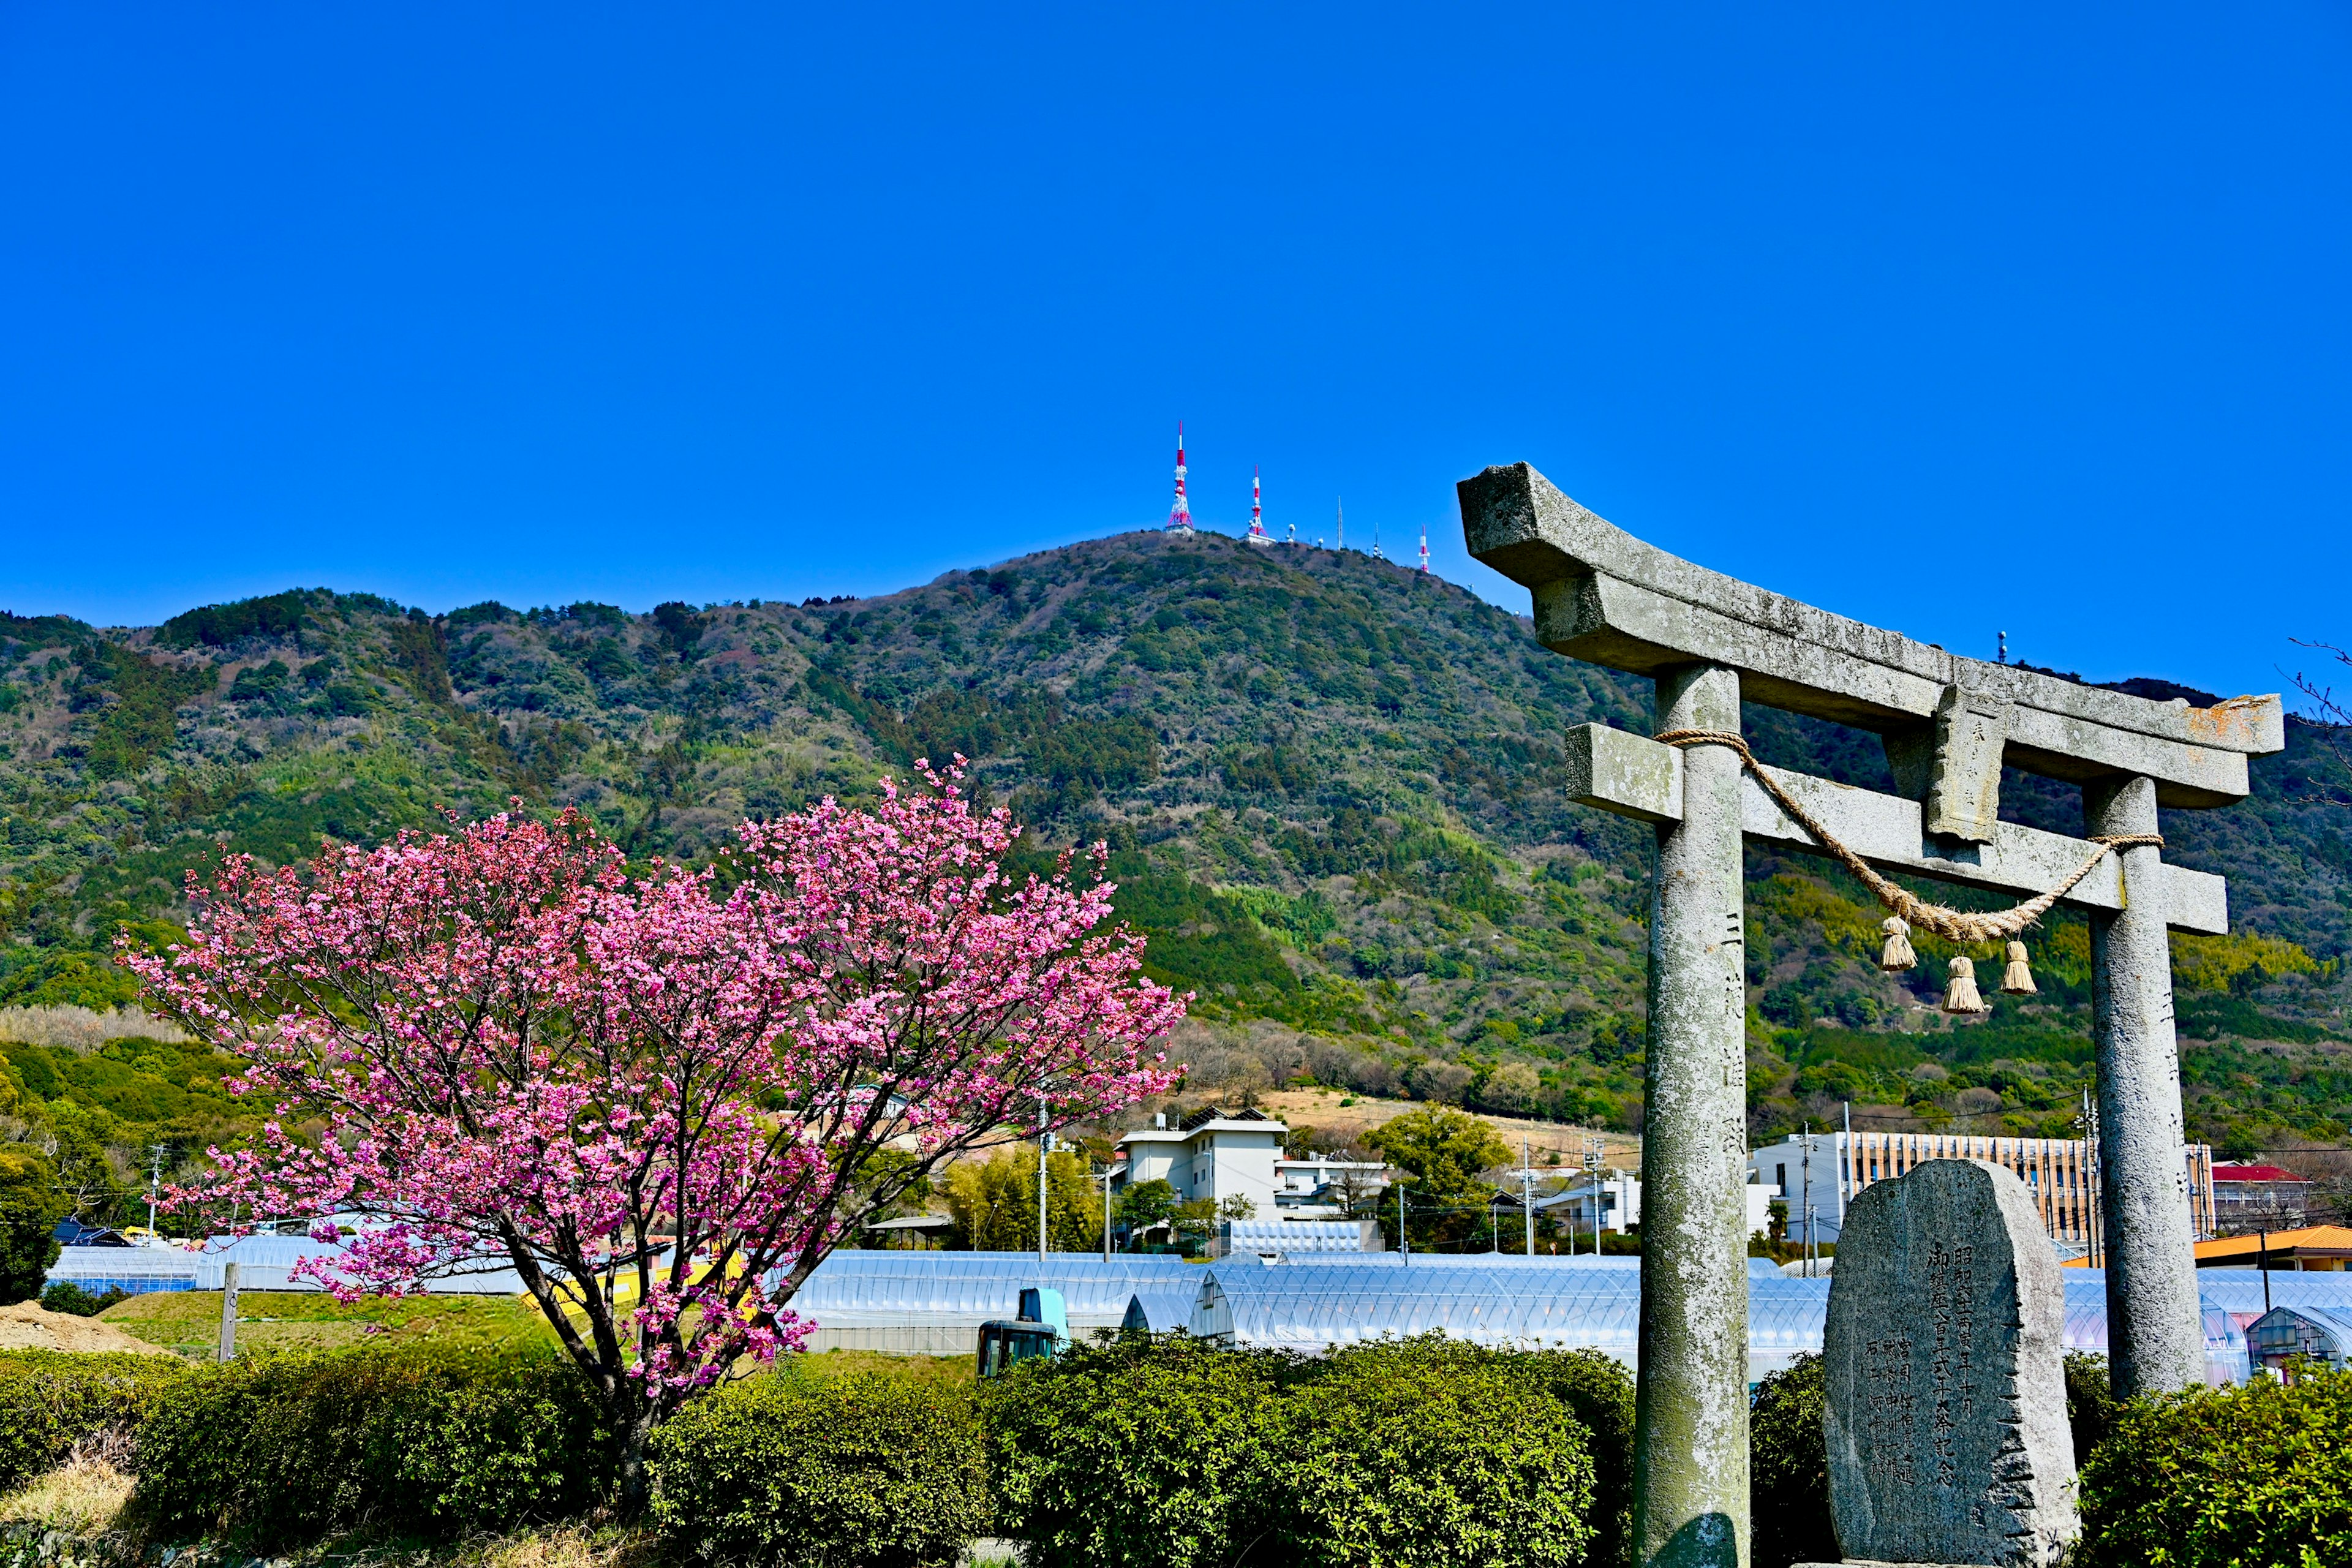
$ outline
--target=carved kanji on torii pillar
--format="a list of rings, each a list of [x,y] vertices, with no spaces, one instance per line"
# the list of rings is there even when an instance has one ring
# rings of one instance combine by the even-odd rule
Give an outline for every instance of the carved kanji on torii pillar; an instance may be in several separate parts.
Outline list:
[[[1472,554],[1532,590],[1536,636],[1552,650],[1654,679],[1658,741],[1591,725],[1569,736],[1570,794],[1580,802],[1656,824],[1660,856],[1652,903],[1634,1531],[1640,1564],[1744,1564],[1748,1536],[1745,1006],[1743,836],[1843,858],[1851,865],[2032,898],[2051,895],[2090,912],[2112,1370],[2119,1395],[2189,1386],[2204,1377],[2203,1331],[2195,1280],[2167,930],[2227,932],[2226,883],[2162,861],[2157,808],[2223,806],[2248,794],[2248,757],[2283,749],[2284,716],[2277,696],[2240,698],[2210,709],[2155,701],[1969,658],[1832,615],[1678,559],[1627,535],[1521,464],[1489,468],[1457,487]],[[1754,763],[1738,737],[1743,700],[1878,732],[1901,795],[1885,795]],[[2085,838],[2039,832],[1997,819],[2003,764],[2083,786]]]

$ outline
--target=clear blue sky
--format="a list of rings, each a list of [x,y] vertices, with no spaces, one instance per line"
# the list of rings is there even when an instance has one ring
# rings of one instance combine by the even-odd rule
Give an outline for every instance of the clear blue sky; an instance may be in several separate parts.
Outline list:
[[[0,604],[122,624],[291,584],[371,589],[415,605],[777,597],[882,590],[1165,516],[1174,421],[1189,424],[1197,515],[1238,531],[1257,463],[1274,530],[1324,535],[1344,493],[1350,539],[1405,554],[1426,522],[1438,569],[1520,609],[1525,595],[1465,557],[1451,485],[1486,463],[1527,458],[1604,516],[1677,552],[1832,609],[1987,657],[2002,627],[2022,657],[2104,678],[2149,672],[2229,692],[2280,689],[2291,636],[2351,640],[2352,14],[2340,5],[1952,7],[1083,7],[109,5],[13,0],[0,22]]]

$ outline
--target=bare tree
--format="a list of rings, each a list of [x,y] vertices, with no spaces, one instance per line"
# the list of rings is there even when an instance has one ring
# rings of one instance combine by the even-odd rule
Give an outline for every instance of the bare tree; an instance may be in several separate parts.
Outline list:
[[[2323,784],[2321,794],[2300,798],[2313,804],[2352,805],[2352,697],[2338,698],[2332,685],[2297,670],[2289,678],[2311,710],[2305,716],[2321,746],[2334,756],[2340,776]],[[2298,647],[2326,654],[2337,663],[2352,669],[2352,652],[2336,645],[2290,638]]]

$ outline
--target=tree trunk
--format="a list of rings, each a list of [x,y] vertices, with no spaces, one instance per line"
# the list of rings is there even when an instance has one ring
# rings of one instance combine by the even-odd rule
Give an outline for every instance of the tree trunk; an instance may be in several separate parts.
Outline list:
[[[653,1413],[643,1401],[636,1401],[635,1410],[618,1424],[621,1441],[614,1504],[619,1520],[625,1523],[640,1521],[650,1503],[651,1479],[646,1461],[646,1452],[655,1426]]]

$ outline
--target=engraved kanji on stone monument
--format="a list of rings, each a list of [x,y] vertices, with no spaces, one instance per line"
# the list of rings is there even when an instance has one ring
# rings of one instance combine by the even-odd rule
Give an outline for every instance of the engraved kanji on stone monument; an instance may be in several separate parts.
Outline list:
[[[1838,1248],[1825,1332],[1825,1431],[1833,1514],[1847,1563],[2048,1568],[2078,1532],[2071,1490],[2075,1470],[2063,1373],[2063,1291],[2056,1261],[2026,1185],[2008,1170],[1984,1162],[1937,1159],[1864,1190],[1850,1207]]]
[[[2223,879],[2163,863],[2157,809],[2224,806],[2249,793],[2248,757],[2284,748],[2284,712],[2277,696],[2243,697],[2202,710],[2085,686],[2003,663],[1988,664],[1828,613],[1665,554],[1578,505],[1525,463],[1489,468],[1457,486],[1470,552],[1532,591],[1535,634],[1550,649],[1654,679],[1655,739],[1592,725],[1570,731],[1566,757],[1571,799],[1655,825],[1659,846],[1649,929],[1643,1287],[1637,1376],[1633,1529],[1640,1568],[1744,1563],[1748,1532],[1742,846],[1746,835],[1840,859],[1904,921],[1967,944],[2013,938],[2055,901],[2087,911],[2091,925],[2113,1380],[2122,1395],[2184,1387],[2202,1380],[2203,1332],[2195,1284],[2167,931],[2228,931]],[[1743,700],[1878,732],[1899,794],[1884,795],[1761,765],[1740,739]],[[2081,784],[2086,826],[2080,840],[1999,820],[2004,765]],[[1984,917],[1927,904],[1888,871],[2024,897],[2016,908]]]

